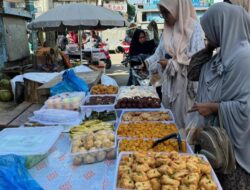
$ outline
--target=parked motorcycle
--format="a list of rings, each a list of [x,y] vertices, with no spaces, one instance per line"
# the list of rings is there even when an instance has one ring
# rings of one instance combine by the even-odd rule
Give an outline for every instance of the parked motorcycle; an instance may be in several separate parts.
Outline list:
[[[86,58],[90,60],[92,61],[90,62],[97,62],[101,60],[102,61],[106,64],[106,69],[110,69],[112,65],[111,58],[109,52],[108,45],[105,43],[102,42],[98,44],[97,43],[96,47],[92,48],[88,48],[83,50],[84,56]]]
[[[100,59],[105,62],[106,66],[106,69],[110,69],[112,65],[111,58],[109,53],[109,49],[107,44],[102,42],[100,43],[99,44],[100,52],[104,54],[105,55],[105,59]]]
[[[126,67],[130,66],[129,75],[129,79],[127,85],[129,86],[133,85],[138,86],[149,86],[150,81],[148,72],[144,62],[149,56],[149,55],[142,54],[135,56],[130,57],[129,54],[126,54],[126,56],[124,60],[120,63]],[[120,52],[123,53],[125,53],[125,51],[122,47],[118,47]]]

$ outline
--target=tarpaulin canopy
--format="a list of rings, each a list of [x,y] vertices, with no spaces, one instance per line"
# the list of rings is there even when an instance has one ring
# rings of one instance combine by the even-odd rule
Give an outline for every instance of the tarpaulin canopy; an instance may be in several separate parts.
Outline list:
[[[56,7],[43,14],[34,20],[28,25],[28,29],[35,30],[78,30],[105,29],[116,27],[122,27],[127,26],[127,21],[117,12],[110,10],[106,8],[87,4],[79,3],[72,3]]]

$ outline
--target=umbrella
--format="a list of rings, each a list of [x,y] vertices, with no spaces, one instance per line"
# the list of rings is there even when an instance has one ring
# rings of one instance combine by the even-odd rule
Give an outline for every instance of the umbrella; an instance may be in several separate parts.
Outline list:
[[[28,29],[35,30],[45,30],[49,31],[50,30],[85,30],[106,29],[116,27],[122,27],[127,26],[127,21],[117,12],[101,7],[87,4],[79,3],[72,3],[56,7],[43,14],[34,20],[28,25]]]

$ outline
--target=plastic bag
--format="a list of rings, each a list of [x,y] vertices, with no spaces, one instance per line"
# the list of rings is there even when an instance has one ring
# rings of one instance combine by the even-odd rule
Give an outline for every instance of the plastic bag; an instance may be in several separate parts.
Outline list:
[[[185,129],[186,131],[186,140],[190,145],[195,144],[196,135],[199,130],[196,129],[201,128],[202,124],[201,126],[200,116],[198,112],[192,112],[194,113],[189,113],[188,119],[189,121]]]
[[[54,95],[66,92],[80,92],[82,91],[87,93],[89,90],[88,84],[83,80],[75,75],[75,74],[74,70],[70,69],[71,70],[66,70],[63,75],[63,80],[59,83],[55,85],[55,86],[51,88],[50,92],[53,97]]]
[[[118,86],[118,85],[116,81],[112,78],[108,76],[103,74],[101,78],[101,84],[106,85],[111,85],[119,87]]]
[[[14,155],[3,155],[5,156],[0,156],[0,190],[26,190],[30,189],[35,190],[43,190],[43,189],[30,175],[25,167],[25,159],[22,157]]]

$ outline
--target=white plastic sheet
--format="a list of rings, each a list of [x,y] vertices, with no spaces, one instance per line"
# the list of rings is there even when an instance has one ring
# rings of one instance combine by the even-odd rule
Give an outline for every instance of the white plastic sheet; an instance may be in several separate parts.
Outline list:
[[[103,74],[101,78],[101,83],[104,85],[111,85],[119,87],[118,86],[118,85],[116,81],[112,78],[108,76]]]

